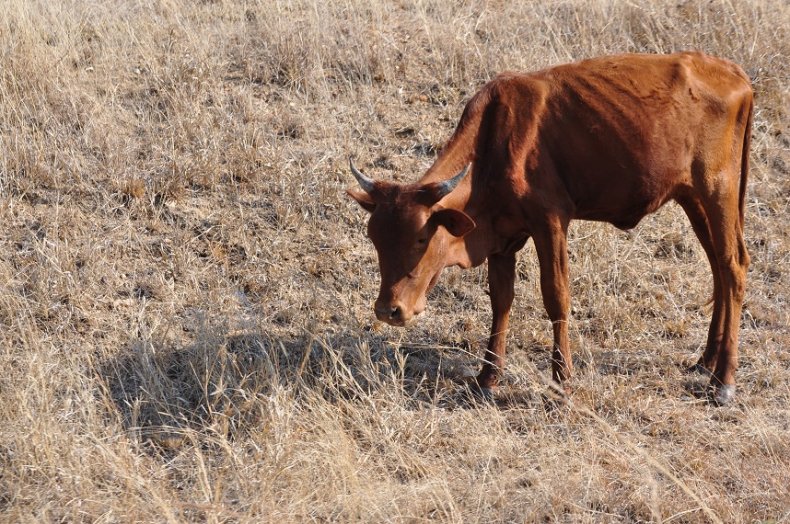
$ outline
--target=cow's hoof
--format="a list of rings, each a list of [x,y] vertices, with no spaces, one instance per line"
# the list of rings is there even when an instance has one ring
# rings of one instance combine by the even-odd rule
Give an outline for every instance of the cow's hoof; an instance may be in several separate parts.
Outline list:
[[[493,388],[481,387],[479,393],[480,399],[491,403],[494,399],[496,390]]]
[[[470,388],[473,396],[475,400],[485,402],[493,402],[494,400],[497,388],[496,386],[492,387],[484,387],[477,384],[473,384]]]
[[[572,389],[567,380],[562,384],[554,384],[547,390],[540,394],[543,401],[543,405],[546,412],[556,412],[565,407],[569,406],[569,401],[572,395]]]
[[[703,365],[698,362],[688,368],[687,370],[689,373],[693,373],[702,375],[707,376],[712,376],[712,371],[707,368]]]
[[[734,399],[736,387],[735,385],[721,385],[715,389],[715,393],[713,399],[716,405],[720,406],[724,406],[730,403]]]

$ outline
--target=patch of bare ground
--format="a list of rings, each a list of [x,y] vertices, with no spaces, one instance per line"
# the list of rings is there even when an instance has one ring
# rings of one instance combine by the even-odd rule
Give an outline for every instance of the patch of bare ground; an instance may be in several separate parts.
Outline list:
[[[140,0],[135,2],[9,0],[0,11],[0,392],[0,520],[11,522],[86,521],[220,522],[315,521],[790,522],[790,322],[788,265],[790,8],[781,0],[618,2],[595,0],[533,2]],[[367,172],[386,179],[413,180],[427,167],[451,133],[464,102],[499,70],[530,70],[594,55],[632,51],[665,52],[696,48],[740,63],[753,79],[757,97],[745,233],[752,258],[741,335],[740,395],[732,407],[713,408],[697,397],[704,379],[683,372],[699,355],[707,333],[711,279],[707,262],[681,210],[670,205],[627,234],[592,222],[571,225],[572,341],[577,371],[569,404],[547,403],[550,329],[539,299],[537,266],[531,244],[520,255],[505,388],[494,406],[469,399],[465,381],[478,369],[490,319],[484,269],[448,271],[431,296],[428,317],[407,332],[373,322],[371,307],[378,286],[375,253],[364,235],[365,215],[342,193],[353,181],[345,167],[350,153]]]

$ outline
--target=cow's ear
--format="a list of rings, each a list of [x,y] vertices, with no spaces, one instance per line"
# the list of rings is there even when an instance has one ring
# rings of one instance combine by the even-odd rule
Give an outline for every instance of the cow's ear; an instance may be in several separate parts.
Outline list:
[[[463,212],[453,209],[442,209],[433,213],[431,218],[439,225],[443,225],[454,237],[463,237],[474,229],[476,225],[472,218]]]
[[[358,202],[360,206],[364,208],[367,211],[372,213],[376,209],[376,204],[368,192],[362,191],[349,189],[345,191],[349,196]]]

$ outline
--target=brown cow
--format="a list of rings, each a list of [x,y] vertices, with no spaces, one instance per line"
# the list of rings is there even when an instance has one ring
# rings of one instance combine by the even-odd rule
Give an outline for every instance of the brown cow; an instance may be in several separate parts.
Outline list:
[[[597,58],[526,74],[504,73],[485,85],[468,103],[455,132],[431,168],[416,183],[401,185],[371,179],[350,166],[363,191],[349,190],[349,195],[371,214],[367,232],[378,253],[382,285],[374,308],[378,319],[402,327],[426,308],[426,293],[435,285],[443,268],[455,265],[466,268],[488,261],[493,323],[483,367],[476,380],[483,396],[491,397],[504,364],[506,334],[514,290],[516,252],[532,237],[539,260],[543,301],[554,330],[553,376],[560,384],[572,375],[568,335],[569,290],[566,230],[571,219],[606,221],[623,230],[633,228],[645,216],[673,199],[683,207],[709,260],[713,274],[713,311],[706,347],[696,367],[712,373],[711,382],[717,403],[727,403],[735,393],[739,323],[749,258],[743,238],[744,200],[747,179],[753,95],[747,75],[735,64],[696,52],[667,55],[627,55]]]

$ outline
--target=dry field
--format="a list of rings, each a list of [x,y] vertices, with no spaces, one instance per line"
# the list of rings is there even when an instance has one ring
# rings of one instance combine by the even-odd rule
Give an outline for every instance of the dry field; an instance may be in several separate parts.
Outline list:
[[[86,1],[6,0],[0,8],[0,520],[8,522],[295,522],[310,521],[587,522],[790,522],[790,115],[790,4],[783,0],[548,0],[541,2],[410,0],[168,0]],[[371,306],[379,287],[375,252],[363,234],[367,215],[342,193],[353,181],[345,166],[348,154],[371,176],[406,181],[419,177],[449,136],[467,98],[502,69],[527,71],[589,56],[628,51],[663,52],[698,49],[739,62],[752,78],[757,96],[746,229],[752,260],[742,324],[740,394],[733,406],[714,408],[699,398],[704,379],[683,371],[702,351],[710,313],[711,276],[707,261],[679,207],[670,204],[627,234],[601,224],[577,222],[571,226],[572,342],[577,370],[571,402],[559,407],[546,402],[551,330],[540,300],[536,259],[531,243],[521,252],[505,384],[495,404],[478,404],[467,397],[465,379],[478,368],[490,321],[485,268],[447,271],[432,294],[425,318],[408,331],[375,323]]]

